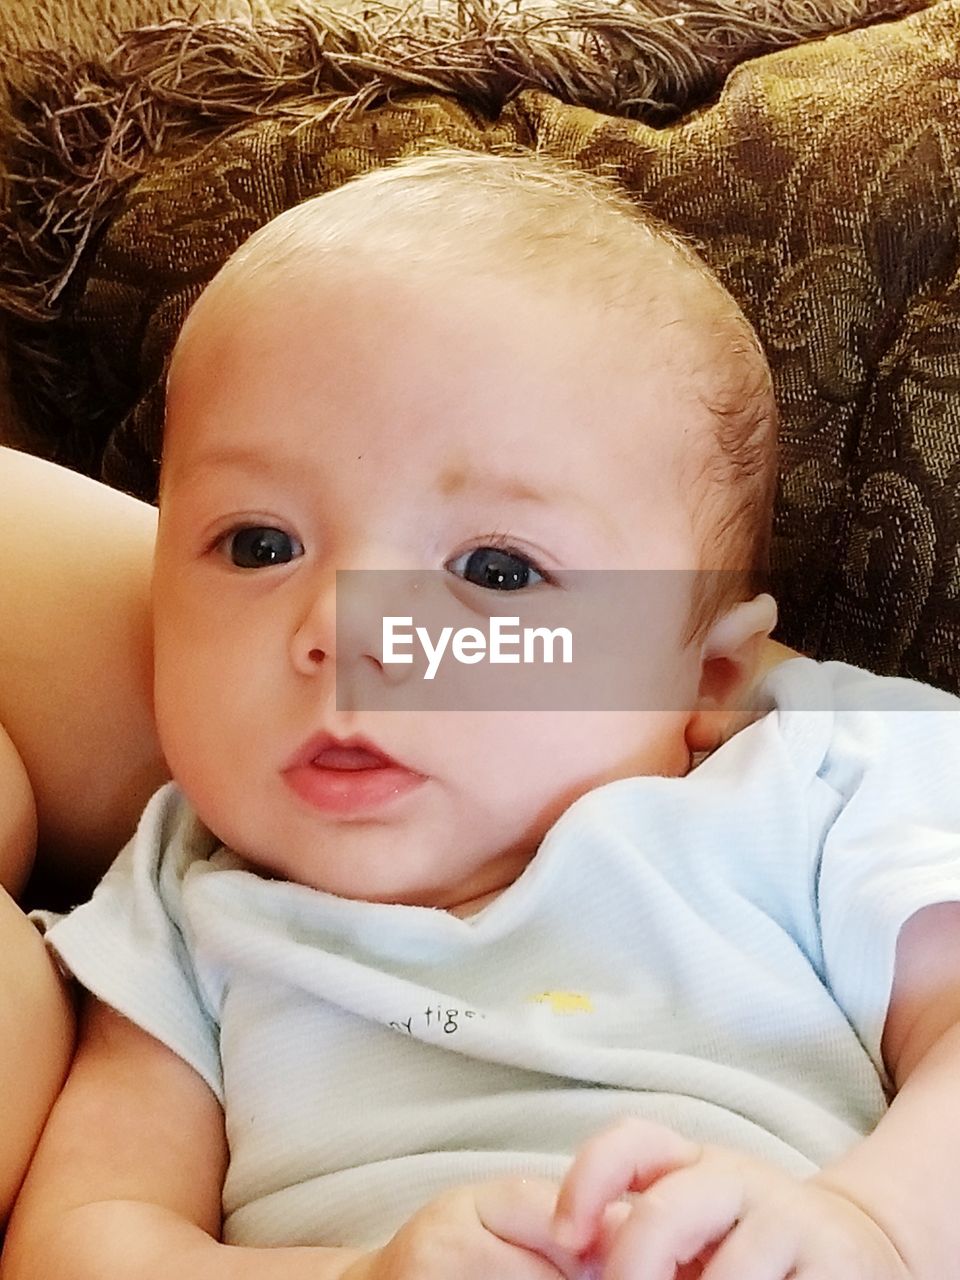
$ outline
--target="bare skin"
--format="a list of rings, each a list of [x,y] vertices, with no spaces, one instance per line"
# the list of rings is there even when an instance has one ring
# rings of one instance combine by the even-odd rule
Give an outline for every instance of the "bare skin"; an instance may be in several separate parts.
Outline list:
[[[132,831],[146,799],[167,776],[152,724],[149,582],[156,522],[155,509],[74,473],[2,447],[0,465],[0,721],[20,755],[36,800],[39,849],[52,875],[89,883],[98,877]],[[2,883],[17,893],[27,868],[0,864]]]

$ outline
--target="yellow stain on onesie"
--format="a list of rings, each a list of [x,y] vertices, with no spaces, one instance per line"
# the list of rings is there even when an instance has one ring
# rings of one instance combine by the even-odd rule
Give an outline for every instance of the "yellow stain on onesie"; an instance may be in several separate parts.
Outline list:
[[[591,999],[587,996],[579,993],[567,991],[547,991],[529,997],[530,1002],[550,1005],[554,1013],[561,1015],[568,1015],[595,1012]]]

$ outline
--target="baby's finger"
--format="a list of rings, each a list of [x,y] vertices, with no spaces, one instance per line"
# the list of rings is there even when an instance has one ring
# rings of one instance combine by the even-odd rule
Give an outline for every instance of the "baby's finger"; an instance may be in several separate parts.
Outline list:
[[[617,1234],[631,1213],[631,1205],[622,1199],[608,1206],[604,1212],[597,1236],[590,1248],[579,1255],[581,1270],[578,1280],[603,1280],[605,1260],[609,1254]]]
[[[580,1276],[580,1262],[575,1252],[558,1243],[553,1227],[553,1217],[557,1199],[557,1185],[549,1180],[531,1177],[499,1180],[478,1184],[474,1187],[474,1204],[479,1221],[486,1230],[506,1243],[528,1250],[545,1258],[564,1276],[573,1279]]]
[[[701,1157],[702,1148],[664,1126],[635,1117],[628,1117],[588,1140],[580,1149],[561,1187],[556,1214],[556,1239],[566,1247],[576,1251],[585,1249],[595,1240],[605,1207],[629,1191],[643,1191],[669,1171],[692,1164]]]
[[[795,1269],[798,1264],[800,1242],[792,1223],[783,1216],[759,1210],[747,1210],[746,1214],[722,1242],[701,1275],[701,1280],[782,1280],[796,1275]]]
[[[736,1225],[744,1209],[745,1191],[743,1180],[730,1171],[707,1164],[700,1165],[665,1175],[656,1185],[635,1200],[630,1216],[617,1234],[609,1254],[602,1280],[673,1280],[678,1269],[696,1258],[715,1242],[723,1239]],[[712,1260],[703,1273],[703,1280],[710,1276]]]

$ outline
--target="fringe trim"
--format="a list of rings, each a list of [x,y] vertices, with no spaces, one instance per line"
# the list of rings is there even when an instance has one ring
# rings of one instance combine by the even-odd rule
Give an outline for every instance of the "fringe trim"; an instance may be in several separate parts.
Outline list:
[[[61,316],[65,295],[87,248],[110,217],[125,189],[177,143],[196,142],[265,116],[297,122],[328,117],[332,128],[402,94],[432,92],[455,97],[493,118],[523,89],[539,88],[570,104],[660,125],[712,95],[735,64],[773,50],[921,10],[937,0],[603,0],[416,0],[404,9],[374,0],[361,14],[310,5],[267,23],[175,20],[120,35],[112,52],[92,60],[69,48],[20,54],[5,67],[10,102],[0,110],[0,135],[6,139],[5,206],[0,216],[0,242],[7,242],[0,274],[0,313],[41,327]]]

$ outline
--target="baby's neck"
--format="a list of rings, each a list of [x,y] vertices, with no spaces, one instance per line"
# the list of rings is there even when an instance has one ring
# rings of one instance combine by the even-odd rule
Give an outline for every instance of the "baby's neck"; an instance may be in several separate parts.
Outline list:
[[[504,888],[500,887],[476,898],[452,906],[447,909],[448,913],[460,918],[466,918],[476,914],[499,897],[504,892]]]

